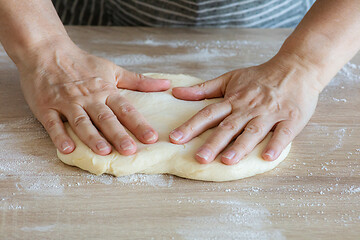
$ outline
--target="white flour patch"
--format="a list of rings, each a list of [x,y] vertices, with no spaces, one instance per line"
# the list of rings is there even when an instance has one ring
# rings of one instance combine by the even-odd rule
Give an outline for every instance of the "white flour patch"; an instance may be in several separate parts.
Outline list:
[[[104,174],[99,176],[89,173],[85,172],[87,173],[82,173],[81,176],[83,176],[87,179],[87,183],[90,184],[95,183],[99,183],[107,185],[109,185],[113,184],[114,180],[113,182],[114,177],[113,176]]]
[[[35,156],[30,153],[37,152],[32,150],[24,151],[22,146],[26,146],[26,142],[38,140],[42,138],[48,138],[47,134],[44,129],[39,128],[39,131],[28,131],[28,127],[33,125],[38,121],[34,118],[30,117],[14,121],[0,124],[0,128],[1,132],[0,137],[0,181],[8,181],[8,176],[18,176],[15,186],[16,190],[20,192],[28,192],[43,195],[53,195],[58,196],[63,194],[66,187],[81,186],[85,182],[79,183],[70,183],[62,182],[61,176],[57,175],[55,171],[51,171],[52,167],[59,167],[59,160],[56,156],[54,146],[54,156],[47,158],[41,157],[47,154],[37,155]],[[86,180],[85,184],[102,183],[100,184],[110,185],[114,184],[143,185],[154,187],[171,187],[173,182],[173,176],[163,175],[153,175],[137,174],[117,178],[109,175],[104,175],[98,176],[84,172],[80,173]]]
[[[196,209],[203,209],[203,212],[209,212],[209,214],[205,214],[189,217],[179,217],[181,223],[175,232],[185,239],[195,239],[199,240],[204,239],[245,239],[249,240],[268,239],[285,239],[280,230],[272,228],[272,224],[269,219],[270,215],[269,211],[265,208],[255,203],[247,203],[236,200],[208,200],[188,198],[184,198],[177,201],[185,209],[191,204],[196,205]],[[216,228],[209,229],[208,226],[216,226]],[[213,211],[206,211],[207,208],[211,208]],[[214,209],[217,209],[214,214]]]
[[[234,51],[229,52],[225,52],[218,49],[211,49],[205,48],[207,49],[201,49],[195,52],[192,51],[188,53],[172,55],[149,56],[142,54],[132,54],[117,56],[116,57],[109,54],[106,54],[102,52],[92,52],[98,56],[103,57],[113,62],[118,65],[123,66],[131,66],[153,64],[166,64],[171,61],[178,62],[193,62],[200,63],[203,61],[208,61],[212,59],[216,59],[220,57],[229,57],[238,55],[238,53]]]
[[[155,175],[137,174],[127,176],[119,177],[116,178],[117,181],[125,184],[142,185],[146,185],[154,187],[171,187],[173,183],[173,179],[174,177],[170,175],[166,175],[158,174]]]
[[[360,192],[360,187],[357,187],[353,185],[351,186],[347,189],[346,189],[341,193],[355,194],[359,194]]]
[[[336,102],[342,102],[346,103],[348,101],[344,98],[339,99],[334,97],[332,99]]]
[[[21,231],[30,232],[35,232],[33,231],[40,232],[46,232],[54,228],[57,225],[53,224],[55,225],[46,225],[31,227],[23,227],[22,226]]]
[[[334,134],[336,138],[337,136],[337,141],[336,145],[332,147],[329,151],[333,151],[337,149],[340,149],[343,145],[343,139],[345,135],[346,131],[346,128],[341,128],[341,129],[334,131]]]
[[[18,203],[8,203],[5,198],[4,200],[0,201],[0,209],[3,210],[23,210],[24,208],[24,206],[23,206]]]
[[[17,185],[18,190],[22,190],[23,189],[29,192],[34,192],[39,194],[52,195],[62,195],[62,194],[64,190],[64,186],[60,181],[60,177],[55,175],[53,176],[43,176],[39,175],[41,176],[22,176],[20,177],[20,181]]]
[[[154,38],[149,37],[144,40],[122,41],[114,41],[106,39],[94,39],[90,42],[98,44],[115,44],[140,46],[159,47],[166,47],[177,48],[181,47],[192,48],[196,47],[199,48],[219,48],[226,49],[230,48],[233,49],[237,49],[247,47],[264,47],[265,44],[257,41],[239,40],[215,40],[201,41],[199,42],[195,40],[166,40],[168,41],[154,39]]]
[[[98,176],[88,173],[82,173],[82,176],[86,177],[87,181],[87,184],[98,183],[104,184],[107,185],[115,185],[119,184],[128,185],[141,185],[155,187],[166,187],[170,188],[172,186],[174,177],[170,175],[156,174],[152,175],[142,174],[134,174],[126,176],[118,177],[113,177],[115,176],[105,174]]]
[[[360,65],[355,64],[350,62],[349,62],[343,66],[343,67],[329,84],[329,86],[343,86],[345,82],[360,82]]]
[[[50,171],[56,160],[55,156],[47,158],[41,157],[45,154],[39,154],[42,150],[35,151],[31,149],[27,149],[27,142],[42,141],[40,140],[47,137],[47,133],[41,128],[37,131],[28,131],[29,127],[34,125],[37,121],[35,118],[30,117],[0,124],[0,128],[1,132],[0,137],[0,181],[9,181],[7,176],[10,176],[14,180],[17,176],[18,180],[15,186],[18,191],[25,191],[39,194],[54,195],[61,195],[63,192],[64,186],[60,181],[60,177],[52,172]]]

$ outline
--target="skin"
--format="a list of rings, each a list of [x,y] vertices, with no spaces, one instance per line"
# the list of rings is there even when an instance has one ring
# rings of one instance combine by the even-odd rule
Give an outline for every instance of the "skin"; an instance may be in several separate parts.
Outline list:
[[[149,144],[157,142],[158,134],[136,110],[129,102],[120,95],[122,89],[127,89],[146,92],[167,90],[170,86],[169,80],[153,79],[126,70],[107,60],[89,54],[83,51],[72,42],[66,32],[50,0],[18,1],[0,0],[0,40],[8,54],[17,66],[20,73],[21,85],[25,98],[33,113],[46,129],[55,145],[63,154],[71,153],[75,148],[75,144],[68,135],[64,127],[63,120],[67,120],[80,139],[96,153],[102,155],[108,155],[112,150],[112,145],[120,153],[124,155],[134,154],[136,150],[135,142],[124,129],[128,129],[143,143]],[[97,129],[101,130],[102,136]]]
[[[210,163],[219,153],[224,164],[235,164],[245,156],[274,128],[274,134],[261,156],[266,160],[275,160],[286,146],[305,127],[315,110],[319,94],[326,85],[342,66],[354,56],[360,47],[360,2],[351,0],[318,0],[273,58],[261,65],[243,69],[237,69],[205,83],[191,87],[173,88],[173,95],[177,98],[190,101],[216,97],[224,97],[224,101],[206,107],[172,132],[169,136],[172,143],[182,144],[187,142],[209,128],[216,127],[214,132],[199,150],[194,158],[201,163]],[[127,127],[141,142],[150,144],[157,141],[157,133],[136,110],[120,95],[121,89],[129,89],[139,91],[162,91],[171,87],[168,80],[152,79],[128,71],[104,59],[88,54],[77,47],[70,39],[49,0],[10,1],[0,0],[0,40],[5,49],[19,69],[23,93],[32,111],[48,132],[53,142],[62,153],[71,153],[76,146],[64,129],[63,121],[67,120],[81,140],[97,154],[106,155],[111,152],[111,143],[121,154],[128,155],[136,153],[135,141],[124,131]],[[235,140],[233,145],[223,152],[231,140]]]
[[[360,47],[360,1],[354,1],[318,0],[313,6],[298,26],[285,42],[277,54],[267,62],[258,66],[242,69],[237,69],[205,83],[190,87],[174,88],[173,95],[177,98],[185,100],[198,100],[216,97],[224,97],[224,101],[206,107],[170,134],[170,141],[177,144],[182,144],[187,142],[209,128],[216,127],[215,131],[197,152],[195,157],[199,163],[208,163],[214,160],[217,155],[221,154],[221,161],[226,164],[235,164],[250,152],[267,134],[271,129],[275,128],[272,138],[262,153],[263,158],[270,161],[276,160],[284,149],[306,125],[314,112],[319,94],[340,68],[356,54]],[[223,152],[232,140],[235,140],[233,145]]]

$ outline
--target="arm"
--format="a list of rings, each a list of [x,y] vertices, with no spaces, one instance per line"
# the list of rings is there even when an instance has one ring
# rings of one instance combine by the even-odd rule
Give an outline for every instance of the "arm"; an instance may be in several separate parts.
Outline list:
[[[279,56],[287,55],[295,61],[298,65],[302,65],[309,69],[313,68],[318,72],[317,81],[319,83],[313,85],[318,87],[320,92],[342,67],[346,63],[360,50],[360,1],[344,0],[345,1],[327,0],[317,0],[295,30],[284,43],[278,54]]]
[[[263,159],[271,161],[277,159],[283,150],[305,126],[310,119],[316,107],[319,94],[341,67],[355,55],[360,47],[360,1],[346,0],[342,1],[330,0],[318,0],[310,10],[292,34],[288,37],[279,51],[274,57],[264,64],[244,69],[238,69],[227,73],[204,84],[181,88],[173,88],[173,95],[178,98],[186,100],[200,100],[205,98],[224,97],[224,101],[220,104],[209,105],[171,133],[170,138],[173,143],[182,144],[190,140],[210,127],[217,126],[215,131],[197,152],[195,157],[201,164],[210,162],[225,149],[234,138],[234,144],[222,153],[221,159],[224,164],[235,164],[251,151],[267,134],[271,129],[275,128],[273,136],[262,154]]]
[[[57,14],[50,0],[40,0],[36,1],[32,0],[28,1],[14,1],[0,0],[0,39],[2,44],[10,57],[16,65],[21,65],[21,61],[29,54],[33,54],[31,49],[35,48],[42,43],[55,41],[58,42],[62,42],[69,45],[71,41],[68,36],[65,29],[57,15]]]
[[[104,59],[88,54],[77,47],[68,36],[50,0],[36,0],[18,1],[0,0],[0,40],[8,54],[16,65],[20,73],[21,85],[25,98],[35,116],[39,119],[49,134],[53,142],[62,153],[71,153],[76,146],[65,130],[62,119],[66,119],[80,139],[96,153],[102,155],[111,153],[111,144],[122,154],[129,155],[136,151],[135,141],[126,133],[125,126],[143,143],[153,143],[157,141],[157,133],[135,109],[119,93],[118,88],[123,88],[141,91],[159,91],[169,89],[169,81],[151,79],[135,73],[129,72]],[[97,129],[102,132],[103,136],[99,133]]]

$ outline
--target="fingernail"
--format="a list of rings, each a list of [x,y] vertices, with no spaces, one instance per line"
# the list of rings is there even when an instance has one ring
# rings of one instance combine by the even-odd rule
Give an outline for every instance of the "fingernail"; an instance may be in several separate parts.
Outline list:
[[[149,130],[147,131],[143,134],[143,138],[147,141],[152,141],[156,139],[156,135],[152,132],[154,131]]]
[[[110,150],[110,147],[103,141],[99,141],[101,142],[98,142],[96,146],[99,151],[106,151]]]
[[[230,160],[233,159],[234,155],[235,157],[236,152],[232,150],[229,151],[222,155],[222,157],[226,158]]]
[[[133,149],[134,147],[131,141],[130,140],[127,140],[123,141],[120,145],[120,146],[124,151]]]
[[[182,139],[183,135],[183,133],[181,131],[175,130],[170,133],[170,138],[176,141],[178,141]]]
[[[270,158],[266,160],[273,160],[274,152],[273,150],[269,150],[267,151],[266,151],[264,155],[268,156]]]
[[[61,147],[63,152],[64,152],[72,147],[71,146],[67,141],[66,141],[62,143]]]
[[[203,159],[207,161],[210,157],[212,154],[212,153],[208,148],[204,148],[200,150],[196,155]]]

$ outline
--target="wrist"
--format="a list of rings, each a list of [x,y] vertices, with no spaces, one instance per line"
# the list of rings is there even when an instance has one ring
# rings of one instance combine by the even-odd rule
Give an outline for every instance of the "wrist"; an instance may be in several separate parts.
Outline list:
[[[20,72],[27,69],[33,69],[41,65],[43,65],[56,59],[55,57],[61,52],[73,51],[80,50],[71,40],[67,35],[55,35],[44,39],[40,40],[22,47],[18,48],[15,53],[10,56],[18,68]]]
[[[327,78],[332,79],[324,73],[324,68],[320,65],[315,64],[311,61],[303,57],[295,52],[291,52],[281,49],[273,58],[268,61],[283,72],[288,73],[288,79],[292,81],[299,81],[294,84],[306,84],[317,93],[320,93],[326,85],[328,81]]]

